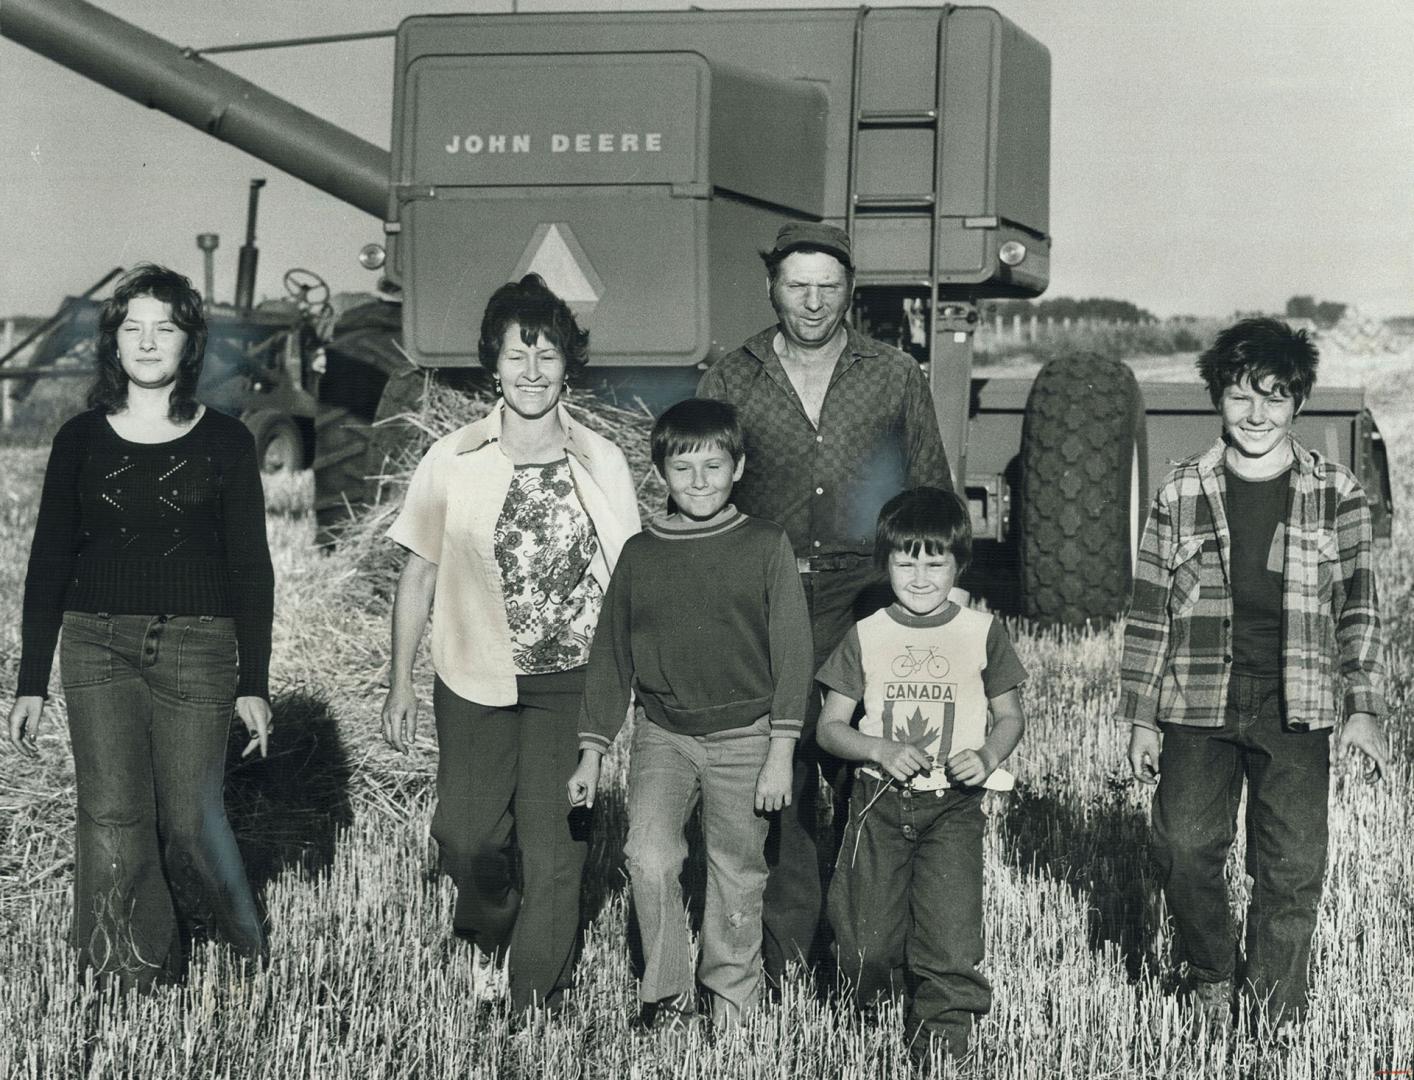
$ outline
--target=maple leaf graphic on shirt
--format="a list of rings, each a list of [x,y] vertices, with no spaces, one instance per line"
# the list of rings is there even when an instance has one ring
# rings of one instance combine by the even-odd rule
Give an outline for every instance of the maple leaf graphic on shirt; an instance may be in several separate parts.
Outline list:
[[[929,745],[935,741],[939,733],[924,720],[921,710],[916,707],[914,713],[907,718],[904,725],[898,729],[897,736],[901,741],[905,741],[917,748],[926,750]]]

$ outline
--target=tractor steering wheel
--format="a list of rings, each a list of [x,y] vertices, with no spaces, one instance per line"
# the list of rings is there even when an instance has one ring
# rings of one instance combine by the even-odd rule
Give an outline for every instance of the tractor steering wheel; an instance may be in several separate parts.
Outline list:
[[[288,295],[304,310],[322,309],[329,301],[331,294],[328,284],[317,274],[304,268],[292,268],[283,275],[283,285]]]

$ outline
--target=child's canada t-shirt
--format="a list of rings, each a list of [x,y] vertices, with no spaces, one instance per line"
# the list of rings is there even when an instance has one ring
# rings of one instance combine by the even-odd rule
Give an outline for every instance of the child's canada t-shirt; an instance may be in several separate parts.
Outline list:
[[[926,791],[949,788],[942,764],[961,750],[982,748],[987,731],[988,701],[1020,685],[1027,673],[1014,651],[1004,627],[994,616],[948,603],[940,613],[918,617],[896,603],[853,625],[816,677],[821,684],[853,700],[864,702],[865,712],[858,729],[865,735],[912,743],[927,753],[934,764],[930,772],[912,777],[910,788]],[[983,785],[993,790],[1011,790],[1015,780],[1005,769],[997,768]],[[865,765],[860,771],[883,780],[889,777],[875,765]]]

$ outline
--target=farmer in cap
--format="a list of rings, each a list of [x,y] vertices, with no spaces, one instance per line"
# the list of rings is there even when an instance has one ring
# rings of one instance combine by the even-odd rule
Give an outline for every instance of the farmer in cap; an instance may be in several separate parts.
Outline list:
[[[953,483],[926,380],[915,360],[903,351],[864,336],[847,325],[855,281],[851,239],[845,231],[829,224],[795,221],[782,225],[770,250],[761,252],[776,322],[715,363],[699,382],[698,396],[729,401],[737,407],[745,437],[745,471],[732,496],[741,512],[775,521],[787,529],[811,614],[816,669],[828,658],[853,622],[888,603],[888,589],[880,589],[872,558],[875,524],[884,502],[904,489],[927,485],[952,490]],[[763,965],[774,987],[792,958],[809,964],[822,910],[819,844],[831,864],[837,843],[834,829],[817,839],[818,772],[823,767],[839,800],[845,775],[842,763],[819,750],[813,732],[821,701],[812,693],[804,733],[795,757],[791,801],[773,822],[766,846],[770,875],[764,899]]]

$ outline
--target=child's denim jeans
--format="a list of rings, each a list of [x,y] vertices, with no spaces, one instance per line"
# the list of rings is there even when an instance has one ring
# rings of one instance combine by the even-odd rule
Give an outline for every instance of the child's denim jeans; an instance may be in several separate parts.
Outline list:
[[[1298,1018],[1307,1005],[1307,971],[1327,855],[1327,802],[1329,783],[1329,730],[1287,731],[1282,723],[1281,678],[1232,674],[1224,724],[1221,728],[1165,726],[1160,762],[1160,780],[1152,810],[1154,849],[1181,951],[1198,981],[1215,982],[1234,977],[1235,945],[1224,868],[1235,837],[1244,776],[1247,782],[1247,869],[1254,882],[1247,916],[1245,983],[1271,1017]]]
[[[265,955],[265,938],[223,802],[225,758],[236,684],[237,645],[231,618],[203,616],[98,615],[70,611],[64,615],[60,655],[77,784],[77,829],[73,935],[82,964],[127,985],[143,987],[179,975],[182,963],[178,917],[217,930],[240,954],[254,959]]]
[[[754,809],[756,783],[769,748],[770,726],[765,716],[750,726],[699,736],[675,734],[640,715],[634,729],[628,785],[629,834],[625,849],[645,961],[639,999],[647,1003],[694,991],[693,972],[680,877],[688,851],[684,830],[698,801],[707,859],[707,877],[698,976],[711,995],[717,1021],[731,1022],[758,1003],[761,983],[762,898],[767,876],[764,848],[768,821]]]
[[[847,825],[828,898],[828,913],[835,936],[839,970],[854,986],[858,1007],[869,1008],[880,994],[902,988],[906,1001],[905,1033],[916,1055],[925,1053],[930,1035],[942,1040],[949,1055],[965,1054],[974,1019],[990,1010],[992,988],[977,968],[983,957],[982,913],[983,837],[982,789],[946,789],[941,792],[915,792],[861,773],[856,774]]]

